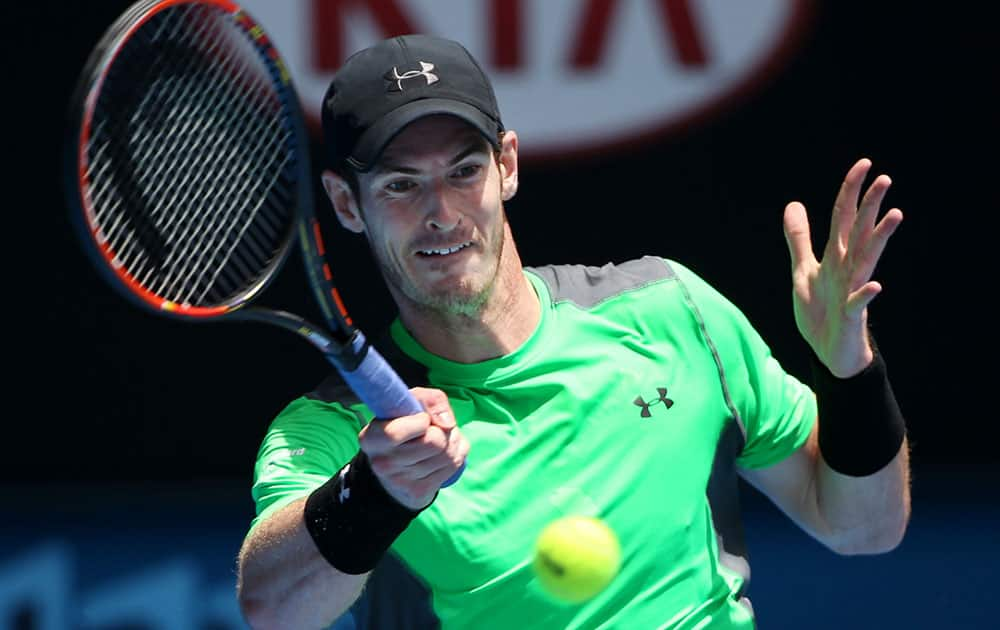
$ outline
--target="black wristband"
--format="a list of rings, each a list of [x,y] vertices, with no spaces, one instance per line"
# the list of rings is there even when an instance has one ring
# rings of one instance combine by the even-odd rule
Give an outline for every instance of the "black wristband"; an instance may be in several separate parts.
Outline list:
[[[387,493],[371,468],[366,453],[360,452],[333,477],[310,494],[305,503],[304,514],[305,525],[322,556],[335,568],[346,574],[359,575],[372,570],[393,542],[419,513],[404,506]]]
[[[819,448],[826,463],[834,470],[843,474],[856,477],[868,476],[882,469],[897,455],[905,437],[905,423],[889,382],[885,364],[880,352],[876,348],[872,363],[854,377],[837,378],[812,354],[812,371],[820,421],[819,432]]]

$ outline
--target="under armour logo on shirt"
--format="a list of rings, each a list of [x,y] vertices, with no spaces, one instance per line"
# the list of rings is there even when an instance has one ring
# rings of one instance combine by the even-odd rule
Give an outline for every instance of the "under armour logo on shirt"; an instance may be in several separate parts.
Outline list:
[[[674,404],[673,400],[667,397],[667,388],[659,387],[656,390],[658,395],[657,397],[647,401],[642,396],[638,396],[632,403],[642,409],[640,415],[643,419],[651,417],[650,406],[662,403],[666,409],[671,408]]]
[[[426,81],[427,86],[439,81],[439,77],[431,72],[435,69],[434,64],[422,61],[419,61],[421,70],[410,70],[400,74],[398,67],[393,67],[392,71],[386,74],[385,78],[390,81],[389,92],[404,91],[403,82],[407,80],[416,79],[422,76]]]

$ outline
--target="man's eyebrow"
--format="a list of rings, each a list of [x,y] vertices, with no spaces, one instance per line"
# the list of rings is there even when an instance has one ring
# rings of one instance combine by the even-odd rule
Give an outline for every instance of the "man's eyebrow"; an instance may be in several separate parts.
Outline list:
[[[454,165],[460,162],[470,156],[478,153],[489,154],[490,152],[488,145],[484,139],[480,137],[470,142],[465,149],[454,156],[448,165]]]
[[[449,166],[455,165],[470,156],[479,153],[490,154],[489,144],[483,138],[477,138],[472,140],[449,161]],[[420,173],[419,169],[392,163],[392,157],[388,160],[382,161],[372,170],[372,175],[380,175],[388,173],[398,173],[415,175]]]

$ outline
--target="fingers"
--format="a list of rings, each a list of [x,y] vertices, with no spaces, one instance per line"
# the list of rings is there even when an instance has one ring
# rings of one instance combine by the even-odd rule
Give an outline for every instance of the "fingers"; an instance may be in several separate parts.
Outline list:
[[[874,228],[878,213],[887,191],[891,184],[890,178],[886,175],[879,175],[866,192],[860,204],[853,224],[848,242],[848,249],[856,250],[864,247],[869,239]]]
[[[868,158],[862,158],[853,165],[845,177],[835,202],[831,225],[831,233],[824,252],[824,262],[844,263],[850,285],[859,287],[869,280],[889,238],[902,220],[902,212],[893,208],[878,222],[878,215],[888,190],[892,183],[890,178],[884,174],[877,176],[859,200],[864,180],[873,165]]]
[[[385,453],[397,448],[401,445],[424,436],[431,424],[429,416],[425,411],[411,416],[405,416],[385,421],[373,421],[363,428],[359,436],[362,448],[371,458]]]
[[[848,172],[841,186],[835,201],[831,223],[831,230],[824,255],[824,260],[829,260],[831,255],[839,258],[846,248],[855,221],[859,196],[863,181],[871,166],[871,161],[865,157],[855,163]]]
[[[791,202],[786,206],[783,219],[784,232],[790,255],[793,270],[798,269],[803,263],[810,264],[815,264],[815,258],[812,249],[810,230],[805,207],[800,202]]]
[[[460,467],[468,455],[469,444],[459,432],[451,434],[449,441],[442,450],[435,451],[428,457],[418,458],[414,461],[407,463],[407,456],[402,453],[394,453],[390,456],[377,457],[370,460],[373,468],[380,476],[390,479],[394,485],[404,487],[408,485],[427,481],[431,482],[435,491]]]
[[[414,509],[419,509],[431,503],[440,487],[459,470],[465,462],[469,451],[469,443],[457,427],[447,434],[431,425],[427,442],[416,444],[411,441],[381,455],[369,456],[372,469],[387,492],[402,504]],[[446,436],[442,444],[440,436]]]
[[[427,505],[444,482],[463,466],[469,450],[469,444],[458,427],[447,396],[442,391],[428,388],[412,388],[411,392],[426,411],[389,420],[380,420],[369,423],[359,434],[360,447],[368,456],[373,470],[389,493],[402,503],[415,509]]]
[[[449,402],[444,392],[438,389],[422,388],[417,387],[411,390],[415,398],[419,401],[430,416],[430,422],[436,426],[446,431],[453,429],[456,425],[455,419]]]
[[[395,471],[410,467],[443,453],[447,452],[453,432],[446,432],[431,424],[422,435],[397,445],[378,453],[373,453],[366,450],[372,460],[383,458],[391,462],[386,466],[386,470]]]
[[[898,227],[902,220],[902,212],[897,208],[890,209],[881,220],[877,222],[879,212],[892,181],[886,174],[877,176],[865,193],[858,207],[847,245],[847,255],[851,270],[851,286],[865,285],[856,290],[866,299],[857,298],[866,305],[881,289],[874,289],[869,281],[890,237]]]
[[[405,443],[423,438],[432,426],[436,427],[441,431],[448,432],[456,427],[454,416],[446,395],[441,390],[417,387],[409,390],[425,410],[421,413],[389,420],[370,423],[361,433],[364,450],[371,456],[376,456],[396,448]]]
[[[864,284],[861,288],[849,294],[845,307],[845,311],[848,316],[852,318],[860,317],[864,310],[877,295],[881,292],[882,288],[878,282],[870,281]]]
[[[889,239],[899,226],[903,220],[903,212],[897,208],[890,209],[875,228],[870,239],[868,249],[873,259],[872,266],[880,257]]]
[[[903,214],[898,208],[892,208],[873,229],[864,246],[859,246],[859,250],[854,257],[855,268],[853,275],[859,282],[869,281],[882,255],[889,239],[903,221]]]

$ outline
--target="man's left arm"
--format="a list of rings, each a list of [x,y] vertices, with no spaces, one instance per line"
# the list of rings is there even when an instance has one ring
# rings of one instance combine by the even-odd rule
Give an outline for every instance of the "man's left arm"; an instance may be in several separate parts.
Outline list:
[[[741,469],[741,476],[767,496],[806,532],[832,550],[841,554],[876,554],[891,551],[902,541],[910,515],[909,462],[908,446],[905,440],[895,457],[882,469],[870,475],[858,477],[837,472],[826,463],[818,449],[818,424],[813,429],[806,443],[787,458],[769,467],[758,469]]]
[[[902,211],[892,208],[878,221],[879,208],[891,182],[887,176],[879,175],[861,197],[862,184],[870,168],[870,160],[861,159],[848,171],[834,204],[830,234],[820,262],[813,254],[806,211],[800,202],[792,202],[785,208],[784,227],[792,261],[793,299],[796,325],[813,352],[813,373],[819,414],[808,440],[788,458],[763,469],[741,471],[742,476],[769,497],[805,530],[838,553],[882,553],[896,547],[903,537],[910,514],[909,461],[904,422],[888,380],[885,362],[869,337],[867,325],[868,305],[882,289],[871,277],[888,240],[902,220]]]

